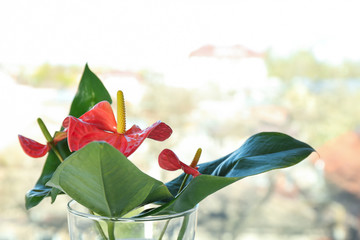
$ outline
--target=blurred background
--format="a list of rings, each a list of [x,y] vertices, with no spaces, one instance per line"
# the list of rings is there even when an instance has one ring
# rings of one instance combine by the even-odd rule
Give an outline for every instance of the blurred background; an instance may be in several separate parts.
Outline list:
[[[23,153],[18,143],[17,133],[42,142],[46,142],[36,124],[36,118],[41,117],[51,132],[57,131],[67,114],[86,62],[99,77],[114,98],[118,89],[123,89],[126,98],[128,125],[136,124],[145,127],[160,119],[173,127],[174,133],[170,139],[162,143],[147,141],[131,158],[140,168],[165,181],[179,173],[168,174],[160,170],[156,162],[158,153],[164,148],[172,148],[183,162],[190,162],[197,148],[202,146],[203,154],[200,161],[211,161],[235,150],[250,136],[261,131],[281,131],[312,145],[321,156],[312,156],[291,169],[279,170],[247,178],[228,187],[205,199],[199,208],[197,239],[255,240],[259,239],[324,240],[360,240],[360,110],[360,35],[357,29],[360,21],[360,1],[340,0],[290,0],[154,1],[83,1],[15,0],[0,3],[0,102],[1,106],[0,171],[0,240],[67,240],[66,204],[69,199],[60,196],[53,206],[48,199],[29,211],[24,208],[24,194],[33,187],[40,174],[44,158],[34,160]]]

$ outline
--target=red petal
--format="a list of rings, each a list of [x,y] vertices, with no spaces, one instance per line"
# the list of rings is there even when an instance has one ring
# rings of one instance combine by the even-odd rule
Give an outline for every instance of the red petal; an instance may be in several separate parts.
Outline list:
[[[21,146],[26,154],[30,156],[30,157],[37,158],[44,156],[49,150],[49,147],[50,146],[41,144],[31,139],[25,137],[21,135],[18,135],[18,136]]]
[[[159,155],[158,160],[159,166],[165,170],[174,171],[182,168],[181,162],[180,161],[174,152],[169,149],[164,149]]]
[[[189,174],[193,176],[194,177],[199,176],[197,175],[201,175],[200,174],[198,170],[187,165],[181,162],[181,167],[186,174]]]
[[[105,101],[104,101],[97,103],[92,109],[82,115],[79,119],[83,120],[85,122],[90,123],[96,125],[97,128],[108,131],[116,132],[117,130],[117,125],[113,111],[109,102]]]
[[[162,141],[168,138],[172,132],[171,128],[164,123],[159,121],[142,131],[137,125],[132,126],[125,134],[118,134],[116,131],[116,126],[114,131],[107,132],[111,130],[104,129],[104,125],[99,121],[92,120],[89,122],[89,118],[86,116],[82,119],[85,114],[78,119],[74,117],[70,116],[64,120],[63,125],[68,130],[68,143],[71,151],[76,151],[90,142],[95,141],[105,141],[112,145],[120,151],[127,157],[131,155],[142,143],[148,136],[155,140]],[[111,106],[106,102],[100,102],[99,105],[100,109],[105,106]],[[92,117],[104,118],[100,114]]]
[[[199,172],[196,168],[193,168],[185,163],[181,162],[174,152],[168,149],[164,149],[160,154],[158,158],[158,160],[160,167],[166,170],[172,171],[176,170],[181,169],[187,174],[189,174],[195,177],[201,174]]]
[[[166,124],[162,122],[159,121],[155,123],[149,128],[153,128],[151,132],[147,137],[158,141],[163,141],[170,137],[172,133],[172,129]]]
[[[67,131],[67,129],[69,125],[69,117],[66,117],[63,121],[62,125],[64,129],[64,131]]]
[[[165,124],[159,121],[158,121],[151,126],[143,130],[142,130],[137,126],[135,125],[131,128],[125,133],[125,137],[128,143],[125,152],[122,153],[126,156],[127,156],[131,155],[142,143],[145,139],[146,138],[152,136],[152,139],[160,141],[162,141],[166,139],[171,135],[172,131],[170,127],[169,127]]]
[[[136,125],[133,125],[132,127],[125,132],[125,135],[138,133],[142,131],[140,127]]]
[[[95,125],[87,123],[79,119],[70,116],[66,121],[68,122],[68,143],[70,151],[76,151],[83,147],[87,144],[94,141],[104,141],[110,144],[116,148],[121,152],[125,152],[127,148],[127,142],[124,136],[116,133],[108,132],[98,129]]]
[[[56,144],[60,141],[66,138],[67,136],[67,132],[56,132],[55,135],[54,140],[53,138],[54,144]]]

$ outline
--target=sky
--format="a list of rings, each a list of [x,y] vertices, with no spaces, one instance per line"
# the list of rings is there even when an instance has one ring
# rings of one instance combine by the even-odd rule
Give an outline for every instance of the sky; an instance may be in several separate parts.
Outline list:
[[[181,59],[185,59],[191,51],[206,44],[210,44],[226,46],[240,44],[257,51],[264,51],[271,48],[275,54],[284,55],[301,48],[312,50],[319,59],[338,62],[346,58],[360,60],[359,50],[360,35],[357,30],[360,19],[358,12],[360,8],[360,1],[338,0],[331,1],[317,0],[271,0],[255,0],[189,1],[155,0],[89,1],[14,0],[0,2],[0,64],[13,64],[36,65],[44,63],[83,65],[87,62],[92,65],[134,68],[164,68],[176,65]]]

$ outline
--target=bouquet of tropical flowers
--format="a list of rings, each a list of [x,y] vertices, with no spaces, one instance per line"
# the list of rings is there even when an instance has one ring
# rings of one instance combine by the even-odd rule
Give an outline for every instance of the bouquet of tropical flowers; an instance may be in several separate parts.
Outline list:
[[[110,218],[121,218],[143,206],[153,203],[155,207],[142,211],[136,211],[132,219],[178,213],[192,209],[203,199],[222,188],[245,177],[276,169],[288,167],[298,163],[310,155],[315,150],[310,146],[283,133],[271,132],[264,132],[253,135],[239,148],[233,152],[219,159],[198,164],[202,149],[195,149],[194,159],[188,164],[180,160],[172,150],[166,149],[160,152],[157,160],[161,168],[172,171],[182,169],[183,173],[171,181],[165,183],[148,175],[139,169],[129,158],[143,142],[147,138],[162,142],[171,136],[172,130],[166,123],[159,121],[144,129],[136,125],[126,130],[125,107],[124,94],[119,90],[117,94],[117,122],[111,106],[112,100],[108,92],[100,80],[86,65],[76,94],[71,105],[69,115],[65,117],[60,129],[51,135],[42,120],[38,119],[39,126],[46,139],[46,145],[19,135],[19,141],[25,153],[32,157],[41,157],[48,154],[40,177],[33,188],[26,195],[26,208],[30,209],[40,203],[45,198],[50,196],[53,203],[59,194],[66,194],[80,204],[88,209],[92,214]],[[114,227],[109,225],[108,235],[102,234],[103,239],[114,239]],[[98,230],[102,232],[102,226],[97,225]]]

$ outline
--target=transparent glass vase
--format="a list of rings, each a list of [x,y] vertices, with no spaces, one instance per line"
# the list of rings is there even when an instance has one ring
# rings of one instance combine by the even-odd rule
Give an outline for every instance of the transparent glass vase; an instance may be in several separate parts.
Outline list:
[[[88,209],[84,207],[72,199],[68,204],[68,222],[70,238],[72,240],[107,240],[130,239],[163,240],[175,240],[179,239],[184,240],[191,240],[195,239],[195,233],[197,221],[197,206],[194,208],[184,212],[170,215],[151,216],[140,218],[109,218],[91,214]]]

